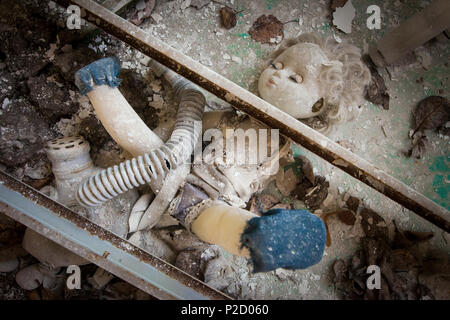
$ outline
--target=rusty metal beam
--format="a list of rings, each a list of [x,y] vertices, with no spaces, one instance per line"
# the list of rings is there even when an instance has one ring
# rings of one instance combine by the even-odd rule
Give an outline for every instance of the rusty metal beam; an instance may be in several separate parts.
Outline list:
[[[216,299],[225,300],[230,298],[224,294],[210,287],[164,261],[133,245],[124,239],[104,229],[12,177],[0,170],[0,211],[53,241],[150,294],[160,299]]]
[[[330,163],[422,217],[445,231],[450,232],[450,212],[431,200],[378,168],[365,160],[347,150],[318,132],[285,113],[248,91],[169,46],[141,29],[90,0],[55,0],[64,7],[71,4],[77,5],[86,11],[88,21],[171,69],[247,114],[273,128],[278,128],[281,134],[285,135]]]

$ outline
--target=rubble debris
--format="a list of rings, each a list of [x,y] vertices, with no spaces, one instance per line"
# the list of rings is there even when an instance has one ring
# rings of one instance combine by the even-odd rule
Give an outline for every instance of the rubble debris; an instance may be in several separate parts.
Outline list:
[[[9,273],[0,273],[0,300],[27,300],[27,292],[18,286],[15,281],[15,274],[11,272]]]
[[[155,129],[159,121],[159,117],[154,106],[149,106],[148,101],[148,97],[155,97],[154,93],[162,93],[162,89],[159,80],[151,82],[151,88],[147,85],[143,76],[133,70],[127,69],[121,69],[119,77],[122,80],[120,86],[120,91],[139,116],[150,129]],[[151,103],[159,104],[161,108],[164,102],[160,94],[157,95],[161,98],[158,102],[153,101]]]
[[[398,236],[391,243],[386,237],[378,238],[376,234],[367,235],[361,239],[361,248],[347,263],[342,260],[337,260],[333,266],[334,282],[337,289],[343,299],[389,300],[392,299],[435,299],[430,289],[424,283],[420,283],[419,276],[423,264],[422,259],[397,242]],[[381,285],[380,289],[367,289],[366,282],[368,277],[367,268],[370,265],[378,265],[381,269]],[[375,216],[381,218],[375,212]],[[373,213],[369,216],[373,218]]]
[[[16,281],[18,285],[22,288],[26,290],[33,290],[39,287],[43,283],[44,279],[44,275],[39,268],[39,264],[34,264],[26,268],[21,270],[26,272],[21,272],[19,271],[16,275]]]
[[[27,252],[22,248],[20,244],[15,244],[17,245],[10,246],[0,249],[0,272],[11,272],[15,270],[19,267],[19,257],[27,254]]]
[[[34,109],[29,101],[23,99],[18,100],[12,100],[0,116],[0,162],[8,166],[12,167],[23,164],[31,159],[36,157],[39,152],[43,152],[44,143],[54,137],[54,133],[50,131],[48,124]]]
[[[14,77],[12,73],[8,72],[3,68],[4,69],[0,69],[0,102],[2,105],[2,109],[5,109],[8,103],[14,98],[18,95],[18,93],[16,87],[18,86],[18,82],[16,78]]]
[[[100,148],[108,141],[112,140],[110,136],[106,130],[96,116],[92,115],[81,121],[79,134],[85,138],[89,143],[92,146],[96,148]]]
[[[150,17],[151,14],[155,6],[156,2],[156,0],[139,0],[136,4],[136,9],[135,13],[131,16],[130,21],[132,23],[136,25],[140,25],[146,18]]]
[[[27,85],[29,89],[31,101],[38,107],[38,111],[46,118],[50,120],[51,124],[59,120],[63,117],[69,117],[79,109],[79,105],[71,101],[68,91],[60,87],[57,83],[49,81],[48,80],[45,75],[41,74],[40,76],[34,77],[30,77],[27,81]]]
[[[129,103],[138,114],[143,112],[146,107],[147,109],[147,97],[151,95],[153,90],[148,88],[142,75],[133,70],[127,69],[121,69],[119,77],[121,79],[120,88],[121,92]]]
[[[236,24],[237,23],[236,12],[232,9],[228,7],[222,7],[220,10],[221,25],[226,29],[230,29],[234,27]]]
[[[333,24],[340,30],[346,33],[351,33],[352,29],[352,22],[355,16],[356,11],[352,4],[351,0],[348,0],[343,7],[336,7],[335,11],[333,14]]]
[[[282,22],[278,20],[275,16],[271,15],[261,15],[254,23],[248,32],[253,40],[263,43],[274,45],[280,42],[284,39],[283,24]]]
[[[21,55],[11,57],[8,61],[7,67],[9,72],[15,75],[19,80],[23,80],[28,78],[28,77],[37,75],[41,71],[48,65],[48,61],[43,58],[43,56],[38,53],[31,53],[29,54],[19,54]]]
[[[390,97],[387,91],[387,87],[386,87],[384,79],[382,78],[373,62],[371,61],[370,57],[367,56],[363,59],[369,69],[371,74],[371,79],[370,83],[366,86],[365,91],[365,99],[372,103],[376,105],[381,105],[384,110],[389,110]]]
[[[2,23],[2,30],[0,38],[2,45],[2,49],[13,56],[26,52],[40,51],[48,48],[50,43],[54,42],[56,37],[54,25],[43,16],[45,15],[32,14],[30,6],[24,3],[19,3],[16,1],[2,1],[0,4],[0,14],[2,19],[5,19],[6,23]],[[33,26],[33,32],[17,32],[16,26],[21,26],[20,29],[30,30],[22,27],[25,26]],[[14,8],[16,12],[21,12],[20,16],[16,14],[11,14],[11,8]]]
[[[75,72],[83,66],[87,65],[91,63],[100,58],[100,55],[90,48],[85,46],[79,46],[69,50],[62,51],[56,54],[54,59],[52,60],[52,64],[67,83],[72,84],[74,83],[74,79]]]
[[[430,96],[419,102],[413,113],[415,129],[410,131],[411,145],[412,145],[406,153],[405,151],[405,156],[410,157],[421,158],[424,154],[427,148],[427,138],[425,134],[425,130],[438,129],[446,125],[447,122],[450,121],[450,103],[447,98],[439,96]]]
[[[203,279],[203,272],[202,267],[204,267],[202,261],[201,257],[203,250],[194,248],[187,248],[178,254],[175,262],[175,266],[179,268],[194,277],[201,280]]]

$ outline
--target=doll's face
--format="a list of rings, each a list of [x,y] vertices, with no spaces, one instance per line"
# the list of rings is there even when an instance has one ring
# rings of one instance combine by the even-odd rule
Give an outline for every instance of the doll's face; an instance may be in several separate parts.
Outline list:
[[[290,47],[280,54],[261,74],[258,84],[258,89],[260,94],[263,99],[287,113],[296,118],[307,118],[315,116],[321,113],[324,109],[318,78],[321,68],[329,64],[329,60],[319,46],[311,43],[301,43]]]

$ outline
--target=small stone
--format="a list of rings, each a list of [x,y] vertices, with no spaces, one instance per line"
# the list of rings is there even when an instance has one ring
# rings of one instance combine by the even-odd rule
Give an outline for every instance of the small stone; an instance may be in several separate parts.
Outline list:
[[[159,93],[160,92],[162,87],[161,88],[161,83],[158,79],[157,81],[153,81],[151,84],[152,91],[155,93]]]
[[[157,13],[153,13],[151,16],[151,18],[153,18],[158,25],[163,19],[163,17],[159,14]]]
[[[241,64],[242,62],[241,58],[240,58],[236,56],[233,56],[231,57],[232,61],[233,61],[237,63]]]

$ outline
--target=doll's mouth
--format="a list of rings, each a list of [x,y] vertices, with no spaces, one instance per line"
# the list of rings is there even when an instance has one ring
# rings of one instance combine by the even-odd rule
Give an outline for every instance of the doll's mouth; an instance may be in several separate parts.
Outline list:
[[[270,87],[275,87],[276,85],[276,83],[272,80],[274,79],[269,79],[267,83],[267,86]]]

